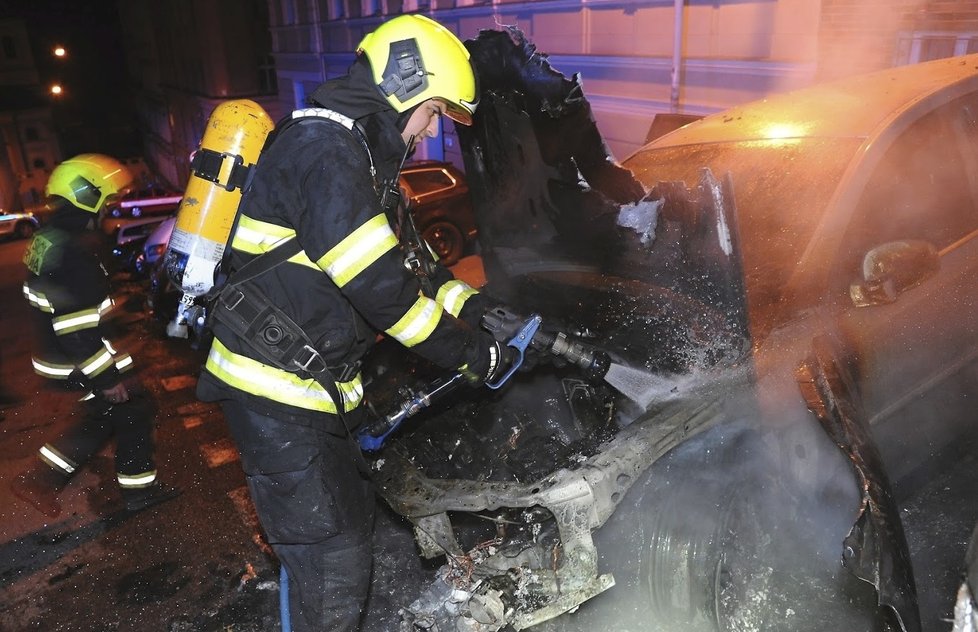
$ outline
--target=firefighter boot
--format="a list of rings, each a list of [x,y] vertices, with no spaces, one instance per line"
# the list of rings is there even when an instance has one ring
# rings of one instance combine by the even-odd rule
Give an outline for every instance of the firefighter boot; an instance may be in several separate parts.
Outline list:
[[[61,506],[57,499],[58,494],[67,482],[67,477],[44,464],[39,464],[18,475],[10,484],[10,488],[14,495],[21,500],[28,503],[44,515],[51,518],[57,517],[61,511]]]
[[[182,493],[182,489],[172,486],[160,481],[158,481],[151,486],[135,489],[122,489],[122,495],[125,502],[126,510],[132,513],[138,512],[153,506],[175,498]]]

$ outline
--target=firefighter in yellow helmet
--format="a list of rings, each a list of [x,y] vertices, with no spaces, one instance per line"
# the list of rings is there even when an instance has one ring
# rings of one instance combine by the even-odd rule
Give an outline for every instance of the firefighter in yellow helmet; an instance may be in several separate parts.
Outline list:
[[[443,26],[423,16],[407,15],[388,20],[364,38],[347,75],[325,82],[312,93],[310,107],[296,111],[273,132],[258,161],[250,187],[243,194],[237,226],[231,237],[231,284],[246,276],[233,300],[223,301],[215,310],[214,338],[197,390],[204,401],[221,401],[265,533],[287,572],[292,630],[356,630],[370,580],[374,503],[360,455],[348,436],[363,420],[360,364],[380,333],[445,369],[464,371],[476,385],[508,369],[507,352],[477,326],[490,301],[437,264],[423,280],[407,268],[397,234],[395,210],[384,206],[383,191],[397,185],[398,166],[423,138],[438,134],[440,116],[470,125],[479,100],[475,76],[465,46]],[[295,344],[296,336],[282,334],[281,320],[267,321],[270,308],[279,309],[304,332],[309,344]],[[286,260],[255,275],[241,267],[278,248]]]
[[[93,229],[96,218],[108,199],[124,191],[133,182],[130,172],[114,158],[99,154],[82,154],[61,162],[51,174],[45,192],[54,211],[48,224],[35,235],[23,258],[29,272],[22,291],[32,307],[35,324],[33,364],[35,372],[76,390],[82,407],[78,422],[39,449],[36,460],[10,484],[15,495],[51,518],[61,513],[57,496],[75,472],[113,436],[116,440],[115,466],[117,481],[127,510],[135,512],[173,497],[180,492],[158,480],[153,458],[154,407],[122,374],[132,368],[131,356],[115,349],[107,340],[103,322],[112,306],[107,275],[100,259],[102,235]]]

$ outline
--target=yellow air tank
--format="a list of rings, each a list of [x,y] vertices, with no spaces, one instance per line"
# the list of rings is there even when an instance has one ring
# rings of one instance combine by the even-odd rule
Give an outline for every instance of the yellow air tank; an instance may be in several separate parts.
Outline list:
[[[175,226],[165,254],[164,264],[168,277],[184,293],[177,318],[168,329],[172,335],[186,337],[187,311],[193,306],[195,298],[204,295],[212,289],[229,239],[243,191],[251,171],[274,124],[262,107],[250,100],[231,100],[218,105],[211,114],[199,147],[191,162],[191,175],[178,211]]]

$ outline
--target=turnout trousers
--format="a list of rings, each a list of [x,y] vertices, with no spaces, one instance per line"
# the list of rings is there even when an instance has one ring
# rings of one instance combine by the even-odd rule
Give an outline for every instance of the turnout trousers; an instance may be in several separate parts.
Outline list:
[[[136,394],[127,402],[110,406],[97,400],[82,401],[81,420],[41,449],[40,456],[51,467],[66,477],[71,476],[110,440],[115,436],[115,468],[121,486],[125,487],[128,481],[150,474],[155,474],[153,432],[155,424],[156,405],[142,394]]]
[[[295,632],[352,631],[358,628],[370,581],[372,558],[371,548],[374,516],[374,498],[363,460],[349,438],[325,431],[327,427],[336,429],[336,416],[310,412],[308,418],[279,419],[252,411],[236,400],[223,400],[221,404],[232,435],[238,447],[249,490],[268,541],[288,573],[291,626]],[[346,416],[356,418],[360,410]]]

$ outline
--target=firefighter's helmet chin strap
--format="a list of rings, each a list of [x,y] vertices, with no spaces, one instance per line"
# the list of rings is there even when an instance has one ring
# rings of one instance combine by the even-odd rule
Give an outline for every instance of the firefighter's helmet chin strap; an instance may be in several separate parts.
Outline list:
[[[418,278],[421,284],[423,293],[430,298],[435,298],[434,289],[430,279],[432,275],[434,262],[417,230],[407,201],[402,199],[399,183],[399,177],[407,158],[411,155],[416,135],[411,135],[407,140],[407,145],[397,170],[392,178],[384,182],[381,198],[381,205],[388,219],[395,228],[405,259],[405,264]]]

